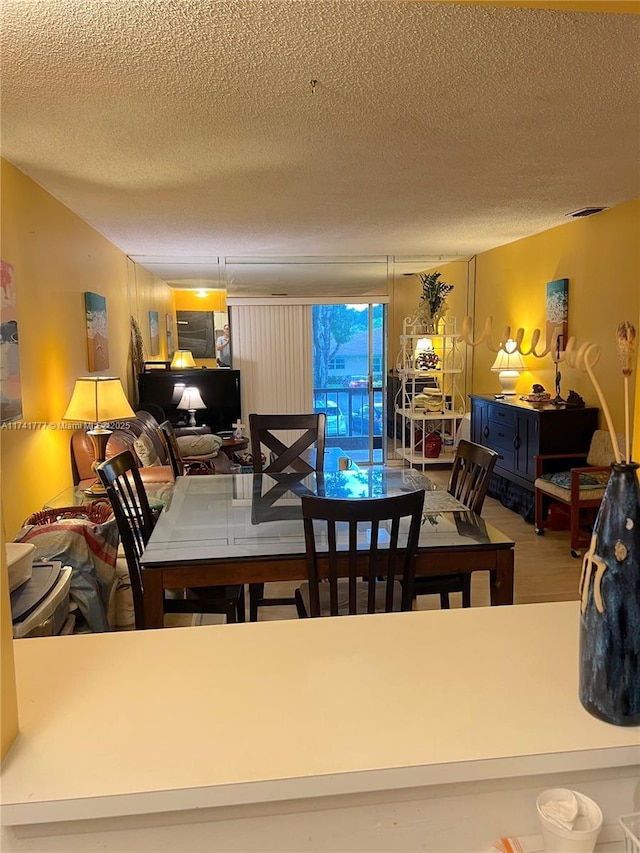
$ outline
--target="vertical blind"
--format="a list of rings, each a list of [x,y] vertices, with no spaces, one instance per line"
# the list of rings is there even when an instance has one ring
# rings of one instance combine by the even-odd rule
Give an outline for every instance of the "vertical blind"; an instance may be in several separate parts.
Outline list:
[[[231,305],[230,310],[233,367],[240,370],[243,418],[248,429],[248,417],[251,412],[266,414],[311,412],[313,403],[312,345],[311,304],[279,304],[275,305]]]

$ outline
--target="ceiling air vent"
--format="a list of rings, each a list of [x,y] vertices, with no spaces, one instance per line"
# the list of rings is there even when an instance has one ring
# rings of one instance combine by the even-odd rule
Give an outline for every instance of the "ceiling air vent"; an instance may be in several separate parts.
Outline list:
[[[608,208],[602,207],[586,207],[568,214],[566,215],[572,218],[582,218],[590,216],[597,213],[601,212]]]

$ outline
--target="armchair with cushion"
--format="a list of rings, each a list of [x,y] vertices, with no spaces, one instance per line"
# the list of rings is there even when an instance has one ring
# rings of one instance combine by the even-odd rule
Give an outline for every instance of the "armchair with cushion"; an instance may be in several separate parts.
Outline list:
[[[592,437],[590,446],[587,454],[540,455],[536,457],[535,502],[535,527],[537,535],[543,535],[546,528],[552,528],[550,511],[553,505],[562,506],[569,517],[571,555],[579,558],[582,549],[588,546],[594,521],[608,482],[614,455],[610,434],[605,430],[596,430]],[[618,435],[618,441],[623,443],[623,437]]]
[[[127,450],[132,453],[141,472],[143,482],[173,482],[174,477],[169,457],[164,442],[158,433],[159,423],[147,410],[136,411],[136,418],[126,422],[126,429],[115,429],[109,438],[106,449],[106,459]],[[74,483],[82,487],[90,485],[96,479],[92,467],[94,460],[94,450],[92,441],[85,431],[77,431],[72,435],[71,444],[72,468]],[[208,427],[182,429],[175,432],[179,436],[187,435],[196,436],[211,432]],[[225,468],[225,460],[221,459],[219,464]],[[226,454],[219,453],[220,458]]]
[[[225,452],[219,453],[223,442],[219,436],[211,434],[206,435],[178,435],[169,421],[165,419],[159,426],[158,430],[165,444],[175,478],[187,474],[202,473],[206,474],[225,473],[231,473],[231,463]]]

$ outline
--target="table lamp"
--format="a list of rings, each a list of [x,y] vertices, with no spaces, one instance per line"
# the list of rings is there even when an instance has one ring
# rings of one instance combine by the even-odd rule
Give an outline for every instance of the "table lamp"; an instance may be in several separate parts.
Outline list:
[[[515,388],[519,373],[527,370],[526,365],[518,349],[515,341],[509,339],[502,346],[491,368],[492,372],[498,372],[498,376],[502,389],[502,395],[509,396],[517,394]]]
[[[95,470],[106,459],[106,445],[113,431],[100,425],[102,423],[120,420],[132,419],[136,417],[126,397],[119,377],[81,377],[76,380],[71,400],[62,420],[90,423],[94,425],[87,433],[90,437],[94,448],[94,461],[91,468]],[[84,491],[90,495],[105,495],[106,491],[99,479]]]
[[[170,366],[170,369],[196,368],[196,364],[191,351],[185,350],[176,350],[173,355]]]
[[[202,410],[207,408],[197,387],[193,386],[187,386],[184,390],[180,401],[177,405],[177,409],[187,410],[190,416],[189,421],[189,426],[194,427],[196,426],[195,414],[196,410]]]

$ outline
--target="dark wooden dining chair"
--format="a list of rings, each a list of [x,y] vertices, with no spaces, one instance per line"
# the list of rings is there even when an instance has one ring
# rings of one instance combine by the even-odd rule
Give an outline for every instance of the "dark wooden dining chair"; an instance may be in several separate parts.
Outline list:
[[[158,431],[167,449],[167,455],[175,478],[176,477],[194,473],[214,474],[215,472],[211,464],[211,460],[204,458],[183,458],[172,424],[167,420],[159,424]]]
[[[324,470],[324,459],[326,424],[326,415],[322,413],[312,414],[250,414],[249,422],[254,474],[290,471],[305,474]],[[283,432],[297,434],[292,443],[286,444],[282,436]],[[262,460],[262,447],[267,451],[265,464]]]
[[[295,591],[299,617],[335,616],[412,610],[413,584],[416,554],[422,520],[425,492],[420,490],[386,498],[351,500],[305,496],[301,498],[305,537],[308,580]],[[368,544],[367,550],[358,549],[358,543],[364,535]]]
[[[155,525],[155,517],[150,506],[135,459],[130,451],[124,451],[101,464],[97,469],[98,476],[105,487],[115,517],[129,572],[134,607],[135,625],[137,629],[144,627],[144,609],[143,586],[140,559]],[[186,591],[186,597],[176,598],[164,597],[164,613],[212,613],[225,615],[228,622],[245,621],[244,590],[243,585],[204,587]]]
[[[306,474],[324,471],[324,460],[326,425],[326,417],[325,413],[295,414],[254,414],[249,414],[249,425],[254,474],[265,474],[291,472]],[[249,584],[249,607],[250,621],[257,621],[259,607],[296,605],[296,600],[292,597],[265,597],[265,583]],[[286,437],[293,433],[294,437],[289,444],[285,443]],[[262,460],[263,447],[266,451],[264,464]]]
[[[466,440],[461,440],[458,445],[447,489],[450,494],[462,502],[470,510],[479,515],[482,509],[498,454],[493,450]],[[414,595],[439,595],[441,608],[450,609],[450,593],[462,593],[462,607],[471,607],[471,573],[463,573],[451,575],[422,577],[416,576],[414,583]]]

